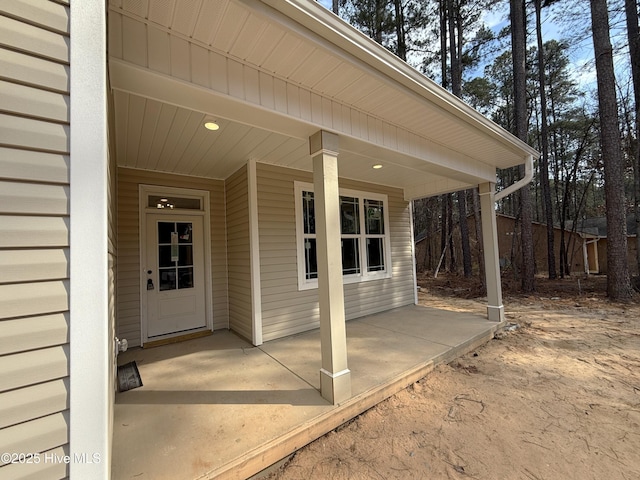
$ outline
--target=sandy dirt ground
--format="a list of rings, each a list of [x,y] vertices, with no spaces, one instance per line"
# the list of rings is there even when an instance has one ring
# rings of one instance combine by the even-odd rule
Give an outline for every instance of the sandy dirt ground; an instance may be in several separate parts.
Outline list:
[[[505,306],[510,327],[487,344],[448,365],[441,365],[423,379],[299,451],[283,467],[269,475],[271,480],[305,479],[581,479],[640,479],[640,303],[616,304],[605,300],[603,280],[596,278],[550,282],[538,281],[538,294],[530,296],[505,295]],[[473,299],[473,291],[454,280],[439,279],[423,284],[420,301],[426,305],[453,310],[484,311],[481,299]]]

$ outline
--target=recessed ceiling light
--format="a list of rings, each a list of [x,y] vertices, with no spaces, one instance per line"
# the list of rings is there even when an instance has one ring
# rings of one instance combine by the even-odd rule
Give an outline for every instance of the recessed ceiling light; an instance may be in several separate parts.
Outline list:
[[[214,131],[219,129],[220,128],[218,124],[215,120],[211,119],[206,119],[204,123],[204,127],[209,130]]]
[[[383,165],[381,164],[376,164],[371,167],[374,169],[379,169],[383,168]]]

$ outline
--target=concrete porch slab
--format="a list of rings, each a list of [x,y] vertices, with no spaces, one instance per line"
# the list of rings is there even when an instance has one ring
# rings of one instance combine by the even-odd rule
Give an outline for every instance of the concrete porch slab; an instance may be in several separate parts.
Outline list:
[[[417,306],[410,306],[347,322],[348,355],[353,385],[353,399],[336,406],[328,404],[319,394],[320,343],[318,330],[270,342],[257,349],[228,331],[216,332],[211,336],[146,350],[134,349],[118,357],[121,364],[136,360],[144,383],[143,387],[117,394],[114,416],[112,475],[114,479],[147,479],[246,478],[258,472],[426,375],[436,363],[451,360],[491,338],[499,326],[476,314],[452,312]]]

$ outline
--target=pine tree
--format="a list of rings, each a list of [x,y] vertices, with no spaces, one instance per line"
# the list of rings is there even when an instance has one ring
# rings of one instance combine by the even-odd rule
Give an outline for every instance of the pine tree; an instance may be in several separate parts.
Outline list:
[[[610,38],[608,8],[606,0],[590,0],[594,51],[596,62],[601,145],[604,166],[607,228],[607,291],[610,299],[629,299],[632,295],[627,259],[627,238],[624,184],[624,167],[620,139],[613,57]]]
[[[525,5],[522,0],[510,0],[511,33],[512,43],[515,131],[516,136],[526,142],[528,135],[526,89],[526,18]],[[520,189],[521,217],[522,280],[522,291],[528,293],[535,291],[535,262],[533,241],[532,216],[532,204],[529,186],[528,185]],[[524,175],[524,166],[519,174]]]

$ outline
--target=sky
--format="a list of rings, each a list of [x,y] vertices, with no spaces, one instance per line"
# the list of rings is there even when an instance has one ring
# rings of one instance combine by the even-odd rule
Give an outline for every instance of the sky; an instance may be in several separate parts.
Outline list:
[[[574,42],[569,52],[573,77],[582,91],[595,91],[596,76],[591,39],[589,35],[585,34],[580,41]],[[563,32],[563,26],[566,26],[564,21],[557,21],[558,17],[563,18],[562,1],[558,7],[553,7],[547,12],[543,12],[543,33],[545,40],[563,40],[566,36]],[[503,2],[503,8],[486,13],[484,21],[496,33],[508,24],[508,2]],[[318,0],[321,5],[330,10],[332,5],[332,0]],[[586,22],[590,22],[589,12],[587,11],[582,19]],[[620,66],[626,62],[622,55],[617,61]],[[532,22],[535,20],[531,17],[529,29],[533,28]],[[530,42],[535,43],[535,38],[531,37]]]
[[[587,91],[595,88],[596,76],[591,38],[585,34],[579,42],[573,42],[568,53],[571,62],[570,68],[573,72],[573,77],[580,88]],[[561,6],[555,9],[552,5],[550,10],[543,10],[542,17],[542,28],[544,41],[553,40],[566,40],[568,35],[563,32],[562,22],[556,19],[562,16]],[[509,24],[508,16],[509,12],[508,2],[504,2],[501,8],[490,12],[485,15],[484,21],[487,26],[497,33]],[[535,35],[531,34],[535,27],[535,17],[529,15],[527,27],[530,33],[529,38],[529,46],[535,46],[537,42]],[[588,13],[583,19],[588,23],[590,19]]]

